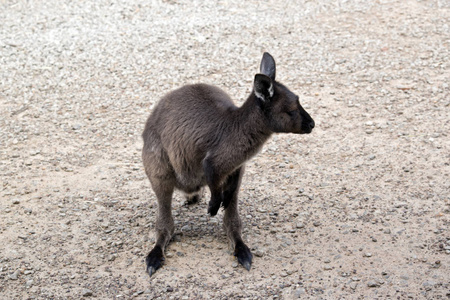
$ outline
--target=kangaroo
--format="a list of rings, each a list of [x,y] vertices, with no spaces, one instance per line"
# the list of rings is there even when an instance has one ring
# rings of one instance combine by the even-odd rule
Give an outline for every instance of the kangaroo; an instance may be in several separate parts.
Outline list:
[[[171,210],[173,190],[178,189],[185,193],[188,203],[194,203],[199,201],[202,188],[208,185],[211,195],[207,211],[212,216],[216,215],[220,207],[224,208],[223,224],[227,235],[234,249],[234,254],[241,265],[250,271],[253,255],[241,237],[242,224],[238,211],[238,193],[246,162],[257,153],[273,133],[288,133],[307,134],[311,132],[315,125],[314,121],[299,103],[299,97],[279,82],[275,81],[276,67],[273,57],[268,53],[264,53],[260,66],[260,74],[255,75],[252,92],[241,107],[236,107],[228,95],[219,88],[204,84],[186,85],[165,95],[156,106],[147,121],[143,134],[144,143],[142,156],[146,174],[156,195],[158,204],[158,212],[155,225],[157,242],[146,258],[147,273],[151,276],[161,267],[164,261],[164,251],[174,232],[174,222]]]

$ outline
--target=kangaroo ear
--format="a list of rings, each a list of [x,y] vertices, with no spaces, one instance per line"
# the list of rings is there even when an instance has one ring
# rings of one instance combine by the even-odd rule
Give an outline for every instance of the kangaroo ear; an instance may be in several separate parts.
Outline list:
[[[273,95],[274,93],[273,84],[271,78],[263,74],[257,74],[255,75],[254,86],[254,92],[257,98],[261,99],[264,102],[268,102]]]
[[[273,80],[275,80],[276,72],[276,67],[274,58],[268,53],[266,51],[263,55],[261,62],[260,69],[260,73],[264,74],[271,78]]]

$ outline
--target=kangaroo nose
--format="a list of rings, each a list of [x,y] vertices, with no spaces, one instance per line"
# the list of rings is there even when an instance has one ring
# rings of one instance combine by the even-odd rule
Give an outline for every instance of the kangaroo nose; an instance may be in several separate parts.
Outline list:
[[[312,130],[315,126],[315,122],[313,120],[309,123],[309,126]]]

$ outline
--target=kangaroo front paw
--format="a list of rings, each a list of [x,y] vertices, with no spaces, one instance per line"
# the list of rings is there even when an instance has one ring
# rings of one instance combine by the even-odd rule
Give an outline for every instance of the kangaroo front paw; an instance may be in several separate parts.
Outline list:
[[[151,276],[161,267],[164,261],[164,257],[163,252],[160,246],[155,246],[150,252],[147,256],[146,259],[147,273]]]
[[[243,266],[249,271],[251,267],[252,261],[253,256],[249,248],[241,241],[236,243],[234,255],[237,257],[239,263]]]
[[[208,212],[211,216],[215,216],[217,213],[222,203],[222,201],[221,199],[219,200],[211,198],[211,199],[208,205]]]

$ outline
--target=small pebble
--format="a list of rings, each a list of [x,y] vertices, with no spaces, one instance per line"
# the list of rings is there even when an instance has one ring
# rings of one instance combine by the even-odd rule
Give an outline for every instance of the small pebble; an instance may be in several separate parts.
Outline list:
[[[294,293],[294,297],[295,299],[299,299],[303,297],[306,293],[306,292],[305,288],[300,288],[296,289]]]
[[[81,293],[82,296],[85,297],[89,297],[93,295],[93,294],[92,290],[88,289],[83,289]]]
[[[20,272],[21,271],[17,270],[15,272],[9,275],[10,280],[17,280],[18,278],[18,276]]]
[[[301,223],[297,223],[296,226],[296,228],[300,229],[305,227],[305,224],[300,222]]]
[[[379,283],[373,280],[369,280],[371,281],[368,281],[367,286],[370,287],[379,287]]]

